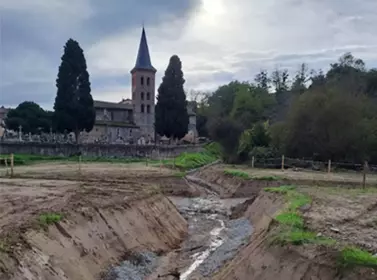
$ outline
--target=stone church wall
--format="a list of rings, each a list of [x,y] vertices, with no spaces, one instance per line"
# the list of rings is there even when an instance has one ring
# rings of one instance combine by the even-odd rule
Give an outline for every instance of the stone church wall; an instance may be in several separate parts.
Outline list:
[[[33,143],[22,143],[18,142],[10,143],[2,142],[0,145],[0,154],[27,154],[53,156],[69,156],[76,155],[81,152],[82,156],[89,157],[105,157],[114,158],[147,157],[151,159],[170,158],[178,155],[184,152],[198,152],[203,151],[203,145],[182,145],[172,146],[160,145],[156,146],[152,145],[140,145],[108,144],[82,144],[78,145],[72,144]]]

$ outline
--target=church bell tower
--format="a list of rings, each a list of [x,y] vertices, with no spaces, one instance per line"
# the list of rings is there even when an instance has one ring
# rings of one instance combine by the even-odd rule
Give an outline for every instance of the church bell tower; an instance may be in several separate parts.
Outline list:
[[[154,129],[155,107],[155,75],[157,70],[152,66],[144,27],[143,26],[138,52],[136,62],[134,67],[131,71],[132,79],[132,100],[135,124],[140,127],[141,135],[148,139],[154,139]]]

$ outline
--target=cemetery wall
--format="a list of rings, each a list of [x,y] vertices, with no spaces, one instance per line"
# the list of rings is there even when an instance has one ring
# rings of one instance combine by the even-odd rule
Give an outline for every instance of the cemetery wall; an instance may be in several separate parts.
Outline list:
[[[0,154],[27,154],[51,156],[72,156],[80,154],[85,157],[104,157],[115,158],[138,157],[147,157],[153,159],[168,158],[177,156],[184,152],[199,152],[203,150],[203,145],[141,145],[109,144],[94,144],[96,143],[84,144],[56,143],[36,143],[30,142],[26,143],[20,142],[0,142]]]

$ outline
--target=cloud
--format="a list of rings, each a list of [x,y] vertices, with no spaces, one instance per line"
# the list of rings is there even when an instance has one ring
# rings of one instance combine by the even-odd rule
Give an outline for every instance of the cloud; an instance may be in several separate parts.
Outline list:
[[[85,51],[92,84],[92,92],[95,98],[116,101],[124,97],[130,97],[130,71],[134,65],[140,37],[141,25],[144,20],[153,65],[158,69],[156,81],[160,81],[171,55],[176,54],[182,59],[187,91],[212,89],[233,79],[251,80],[260,69],[272,70],[277,67],[286,68],[294,72],[302,62],[308,63],[310,68],[325,69],[343,53],[349,51],[366,62],[369,67],[377,66],[377,17],[373,14],[377,9],[377,2],[373,0],[264,0],[233,0],[231,5],[226,0],[137,0],[113,0],[112,5],[100,0],[76,0],[67,5],[65,0],[36,1],[18,0],[3,0],[0,8],[1,26],[0,104],[15,105],[20,102],[33,99],[52,108],[55,92],[55,81],[64,43],[70,37],[77,39]]]

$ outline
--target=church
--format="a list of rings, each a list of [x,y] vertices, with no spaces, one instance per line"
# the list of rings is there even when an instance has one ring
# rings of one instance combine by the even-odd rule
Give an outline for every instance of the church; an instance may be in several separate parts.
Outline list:
[[[131,99],[124,99],[119,102],[110,102],[95,100],[94,105],[96,112],[96,117],[95,124],[91,132],[86,137],[89,142],[100,142],[105,141],[111,143],[146,143],[154,141],[155,137],[154,125],[155,113],[155,93],[156,89],[155,84],[156,69],[152,65],[145,30],[143,26],[138,52],[135,65],[130,72],[131,74],[131,89],[132,95]],[[190,142],[194,142],[197,136],[196,123],[196,105],[192,103],[188,103],[187,109],[189,114],[189,121],[188,134],[184,138]]]

